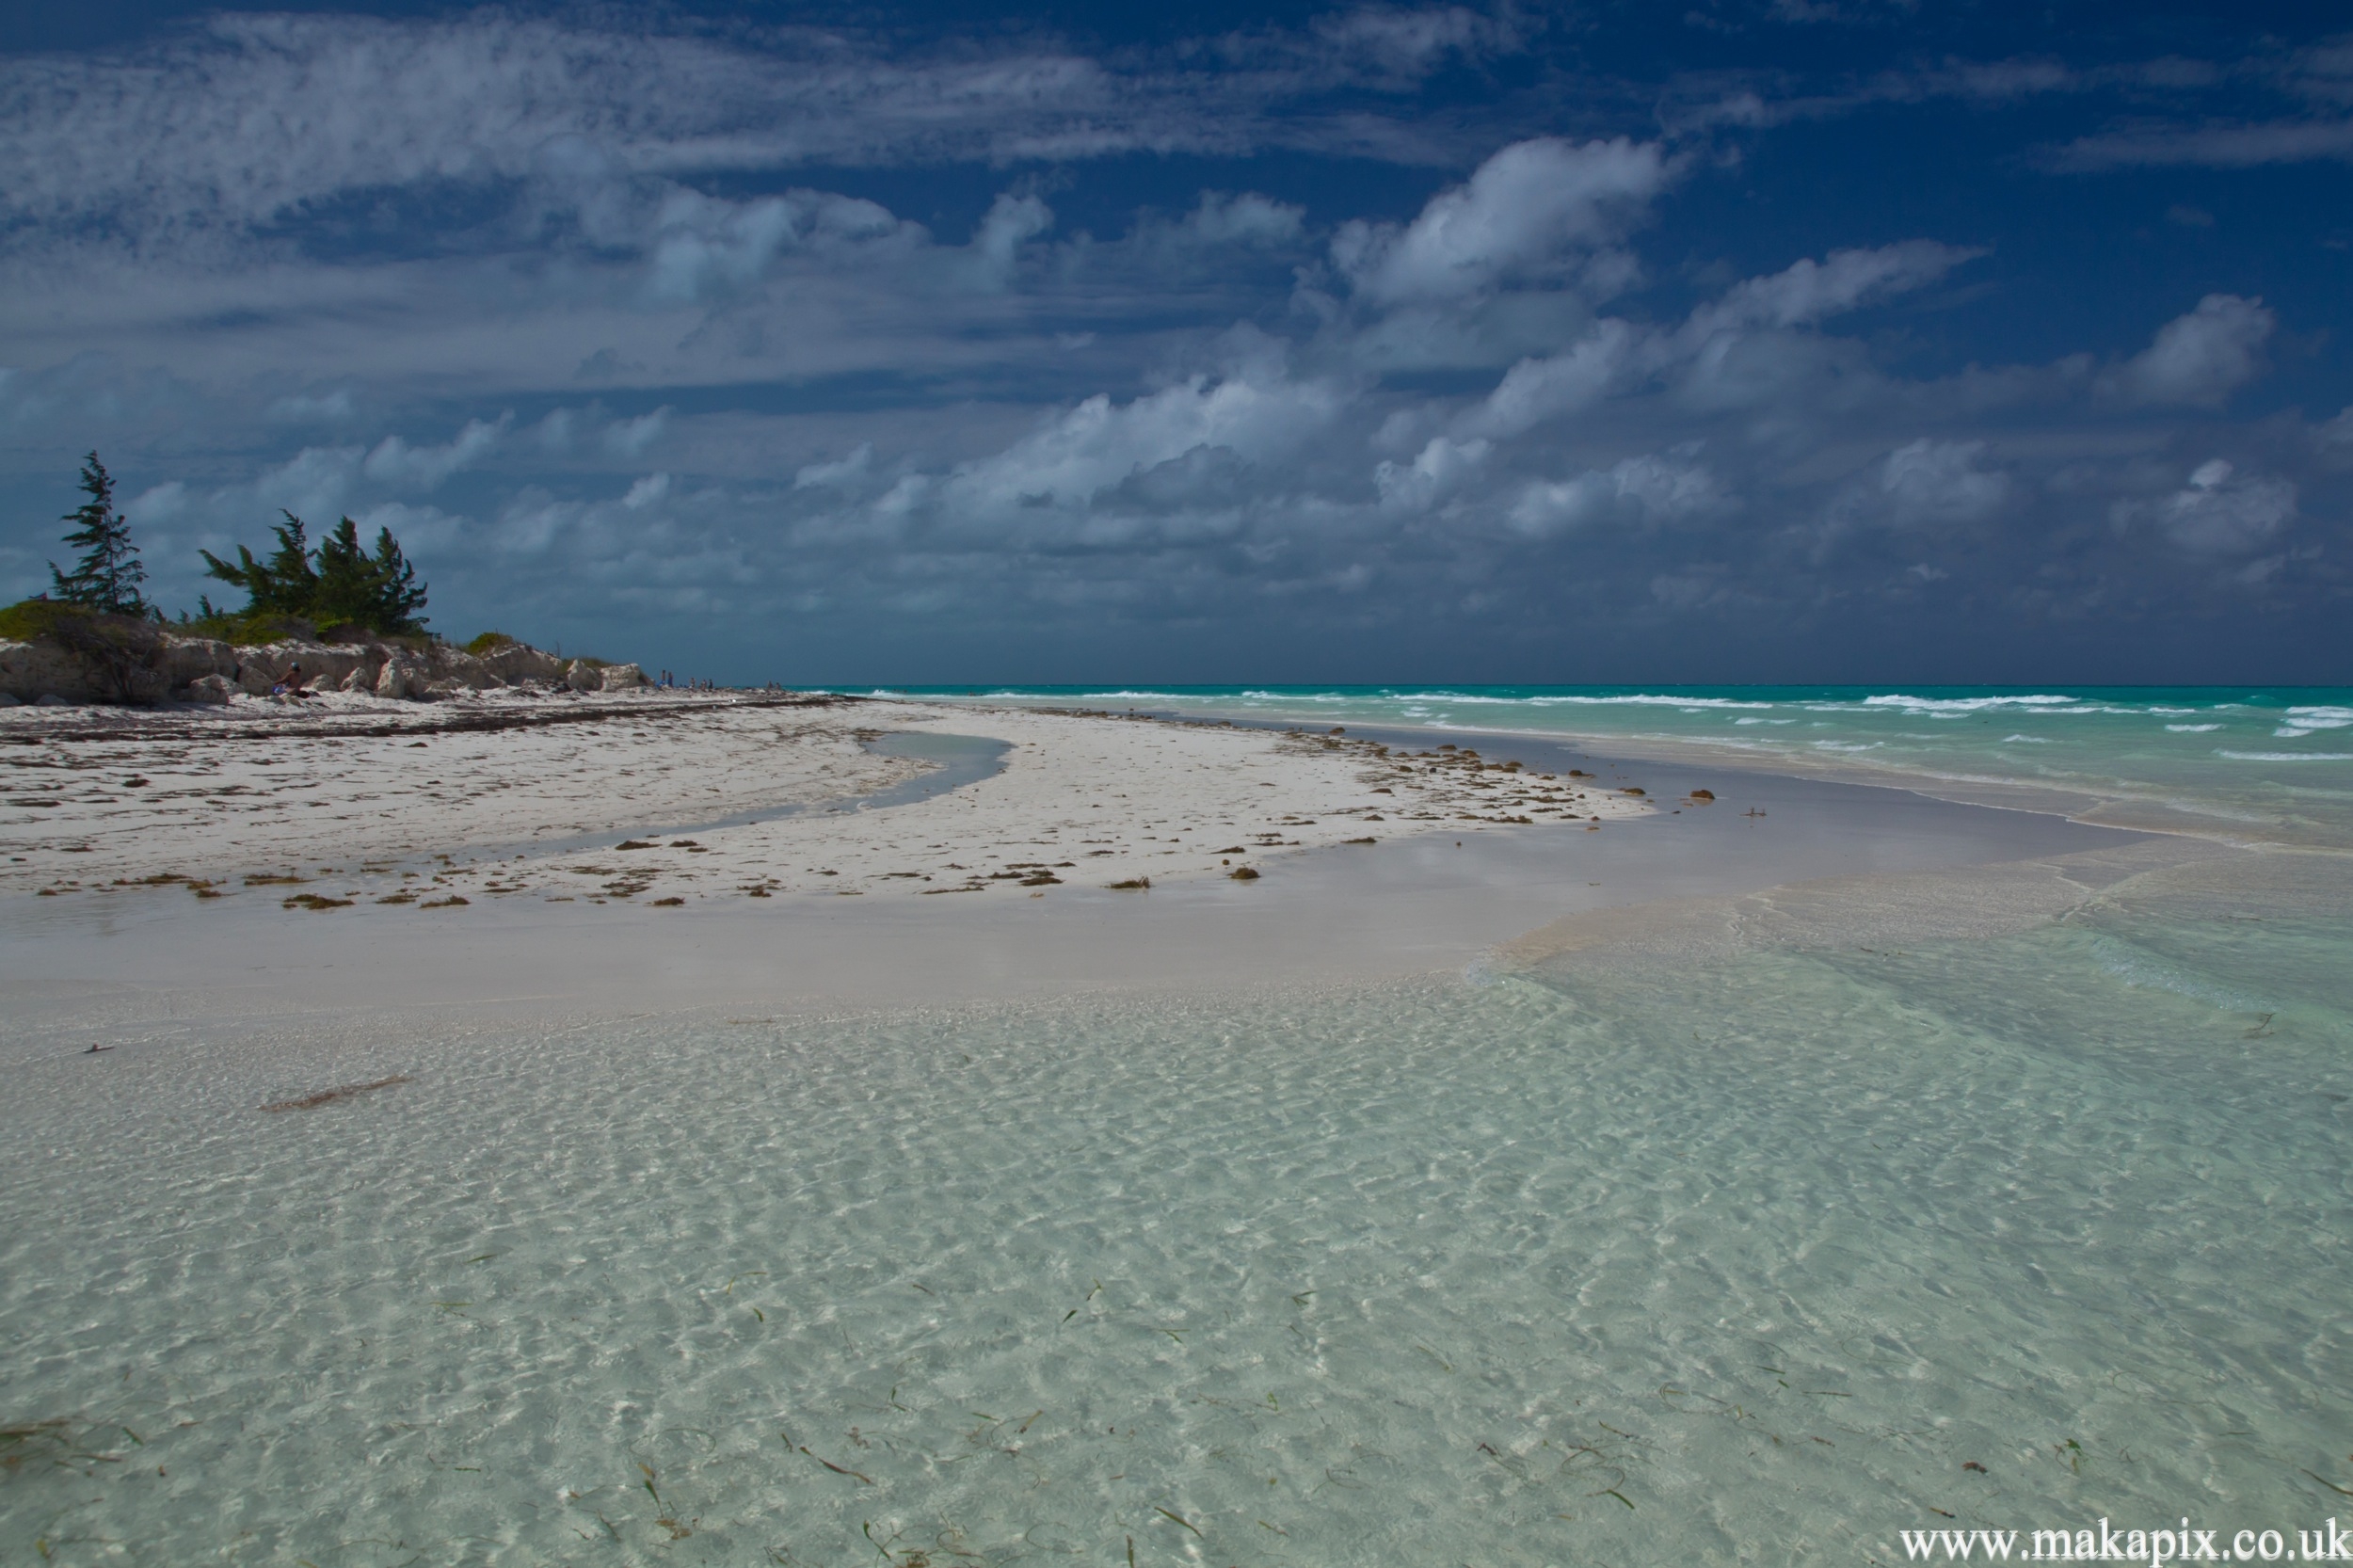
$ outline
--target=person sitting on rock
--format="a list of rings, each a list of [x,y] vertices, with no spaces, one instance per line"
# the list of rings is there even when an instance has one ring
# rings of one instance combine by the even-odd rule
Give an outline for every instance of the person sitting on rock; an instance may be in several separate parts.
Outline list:
[[[285,675],[273,684],[271,695],[277,696],[292,696],[298,698],[305,695],[303,688],[304,676],[299,662],[291,664]]]

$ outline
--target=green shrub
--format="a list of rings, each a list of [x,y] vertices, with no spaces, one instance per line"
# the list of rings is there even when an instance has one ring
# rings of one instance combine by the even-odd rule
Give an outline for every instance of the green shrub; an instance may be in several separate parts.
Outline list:
[[[40,636],[54,635],[61,618],[74,617],[87,622],[94,613],[82,606],[51,600],[44,597],[23,600],[0,610],[0,640],[29,642]]]
[[[240,613],[214,610],[207,604],[210,613],[184,618],[169,629],[181,636],[213,638],[243,648],[284,641],[318,642],[321,631],[310,621],[297,616],[270,613]]]
[[[486,631],[473,638],[463,646],[465,651],[477,657],[485,656],[506,648],[518,645],[518,639],[497,631]]]

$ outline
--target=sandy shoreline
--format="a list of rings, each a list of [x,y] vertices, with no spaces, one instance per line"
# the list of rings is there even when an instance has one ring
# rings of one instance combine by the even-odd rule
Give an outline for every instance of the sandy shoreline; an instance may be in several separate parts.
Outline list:
[[[1625,819],[1653,810],[1648,799],[1586,779],[1543,777],[1449,745],[1417,758],[1348,738],[1099,716],[827,698],[678,696],[409,705],[338,697],[296,710],[245,703],[223,717],[109,715],[69,727],[8,714],[0,725],[0,893],[103,896],[173,879],[216,896],[369,900],[529,897],[600,901],[967,892],[1219,876],[1289,852],[1431,831],[1449,824]],[[872,749],[887,733],[959,735],[1002,746],[1002,769],[963,790],[874,812],[856,809],[859,799],[917,780],[932,763]]]
[[[2113,881],[2114,865],[2068,870],[2068,856],[2115,856],[2149,840],[2046,815],[1950,804],[1910,792],[1667,763],[1616,766],[1545,742],[1459,740],[1488,754],[1475,766],[1360,739],[1096,716],[874,702],[730,701],[620,702],[591,719],[503,728],[419,729],[444,711],[392,726],[366,711],[250,732],[14,738],[11,799],[32,779],[60,804],[7,812],[10,875],[0,897],[0,990],[13,1044],[43,1052],[82,1032],[136,1049],[242,1019],[612,1017],[653,1013],[775,1014],[1041,998],[1092,991],[1193,992],[1455,971],[1565,920],[1637,934],[1625,910],[1677,901],[1682,930],[1767,888],[2034,861],[2041,888]],[[844,800],[920,787],[931,765],[872,749],[883,734],[967,737],[1001,745],[1002,769],[924,798],[863,810]],[[761,818],[659,840],[626,835],[747,812]],[[515,847],[562,839],[563,852]]]

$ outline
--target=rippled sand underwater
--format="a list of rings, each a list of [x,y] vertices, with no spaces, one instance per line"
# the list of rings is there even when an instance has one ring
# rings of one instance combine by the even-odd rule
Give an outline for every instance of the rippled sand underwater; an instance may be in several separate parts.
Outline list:
[[[1893,950],[1762,948],[1673,972],[1575,961],[1516,978],[1188,1003],[1100,1000],[829,1022],[731,1020],[504,1035],[172,1038],[79,1059],[62,1038],[24,1049],[0,1118],[0,1560],[308,1563],[856,1563],[1527,1564],[1898,1560],[1897,1529],[1942,1526],[2317,1524],[2353,1485],[2353,922],[2327,889],[2253,908],[2223,890],[2143,904],[2123,897],[2016,936]],[[308,1109],[264,1113],[262,1103],[401,1073],[414,1080]]]

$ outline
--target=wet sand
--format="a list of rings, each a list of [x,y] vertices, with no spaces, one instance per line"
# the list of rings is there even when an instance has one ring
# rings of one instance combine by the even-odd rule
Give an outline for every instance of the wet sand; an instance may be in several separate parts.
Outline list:
[[[2178,842],[2072,823],[2054,815],[1951,803],[1897,790],[1660,762],[1617,763],[1549,744],[1517,740],[1486,748],[1560,776],[1576,766],[1610,790],[1640,780],[1655,810],[1603,824],[1519,824],[1461,818],[1410,836],[1273,849],[1250,856],[1257,879],[1161,878],[1146,892],[1064,882],[1024,896],[1018,884],[969,896],[708,898],[662,908],[641,901],[556,903],[529,891],[436,909],[360,902],[321,912],[285,905],[269,886],[200,901],[175,888],[104,896],[0,898],[0,947],[9,1036],[51,1049],[76,1029],[134,1050],[192,1027],[300,1015],[515,1018],[593,1018],[702,1011],[764,1016],[1021,999],[1086,992],[1198,992],[1457,971],[1564,920],[1593,931],[1641,932],[1640,907],[1707,912],[1763,890],[1841,879],[1897,879],[1970,867],[2027,866],[2046,888],[2096,887]],[[1019,781],[994,775],[910,804],[854,813],[827,830],[883,838],[899,813],[987,811],[989,792],[1018,792]],[[1127,735],[1160,729],[1189,744],[1191,728],[1094,721]]]

